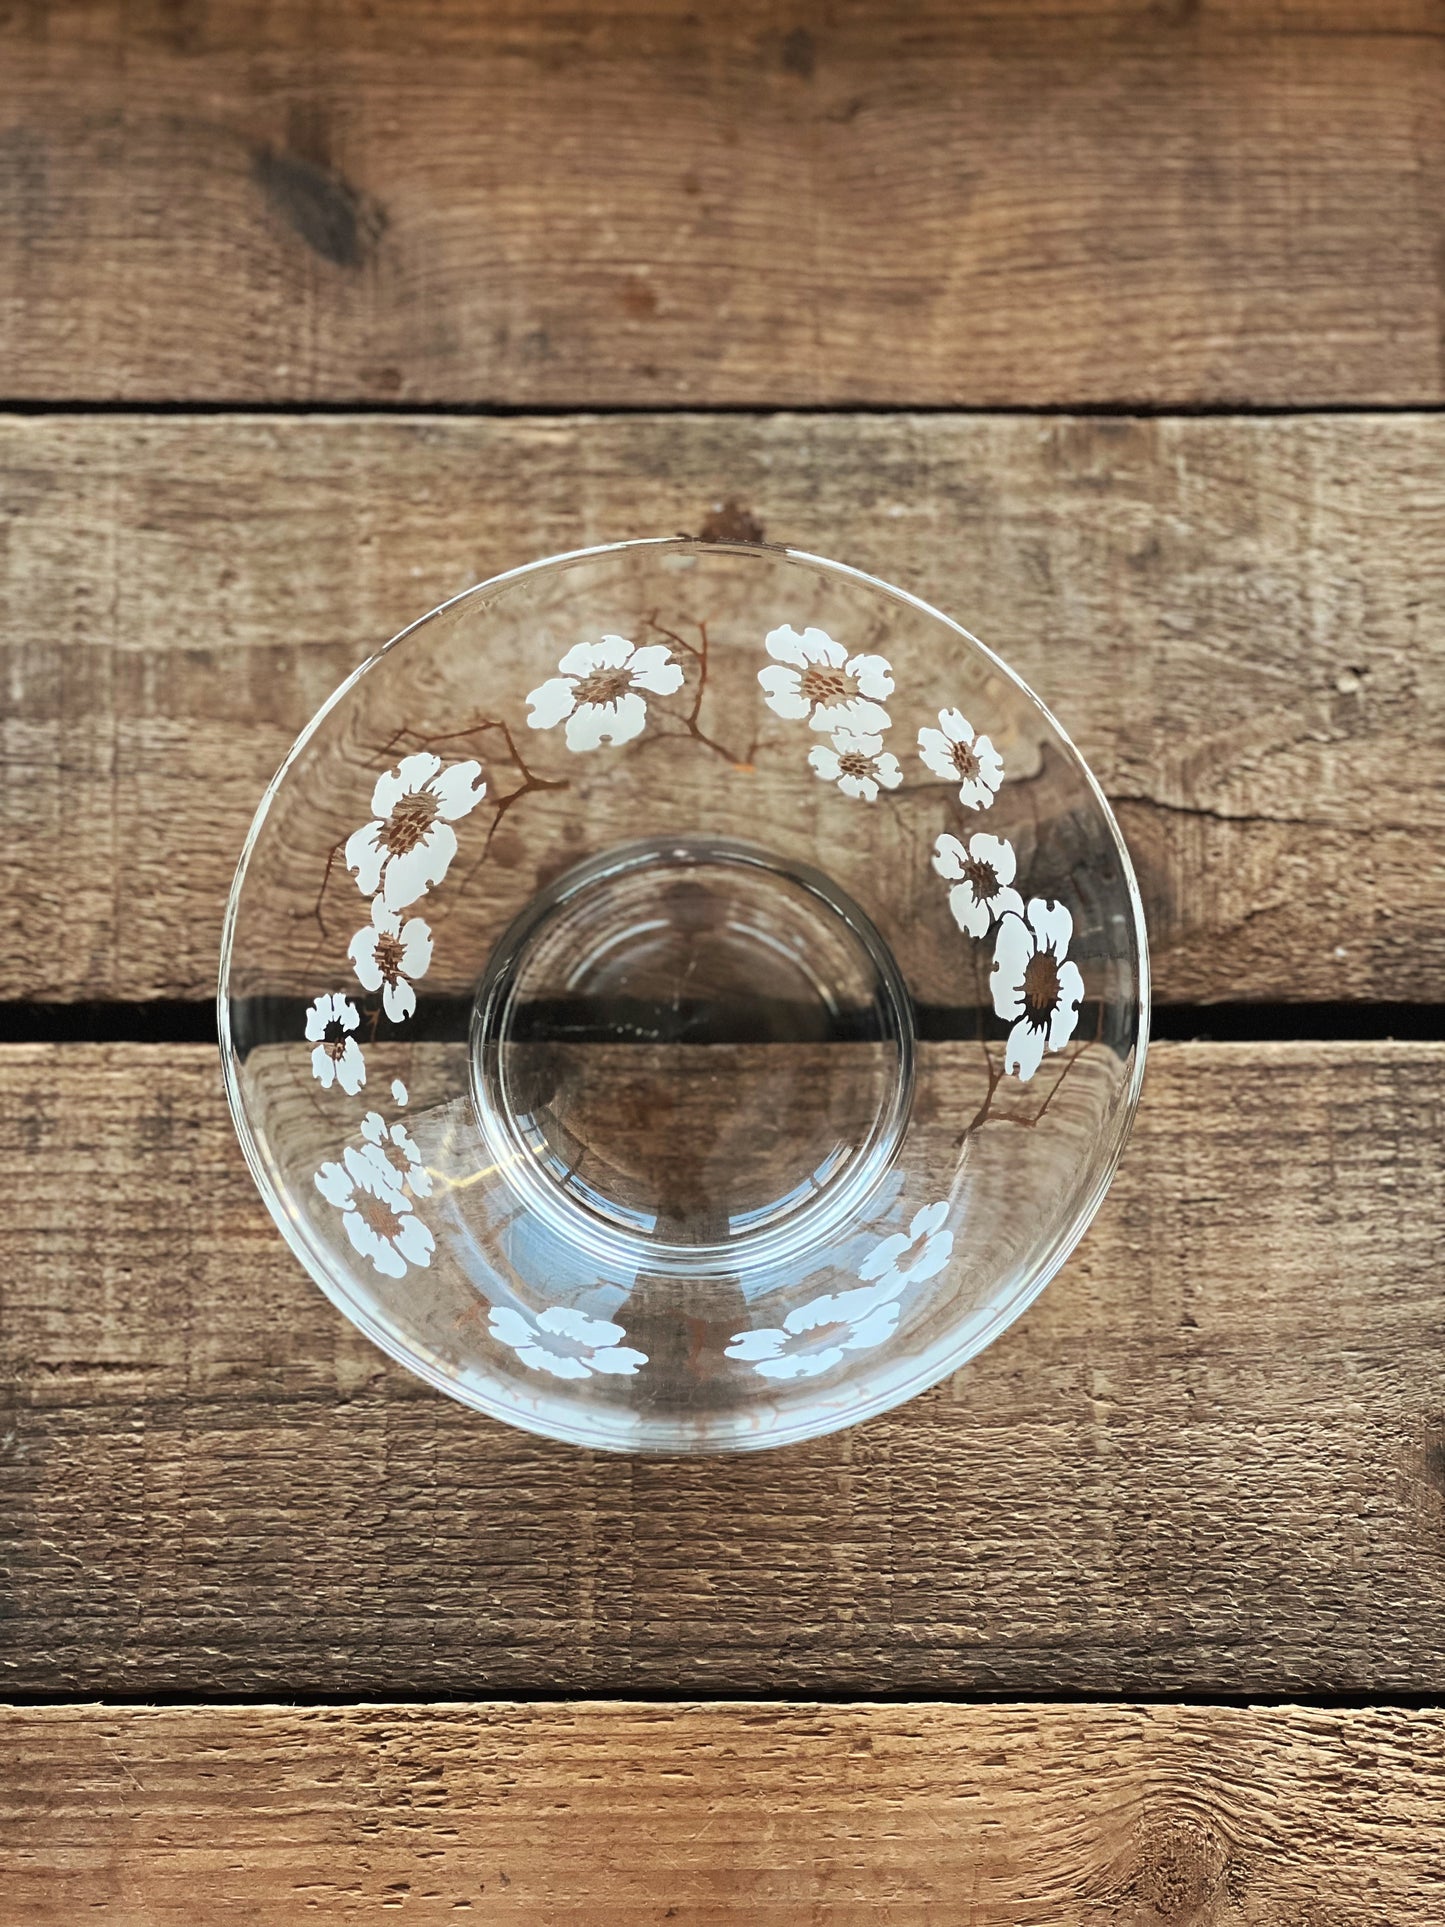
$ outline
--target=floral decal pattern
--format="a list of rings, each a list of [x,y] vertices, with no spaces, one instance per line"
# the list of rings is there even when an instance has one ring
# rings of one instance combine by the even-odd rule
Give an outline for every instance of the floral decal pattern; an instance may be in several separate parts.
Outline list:
[[[1034,1075],[1046,1050],[1060,1051],[1073,1035],[1085,989],[1080,971],[1066,956],[1073,932],[1072,917],[1065,906],[1034,897],[1023,913],[1005,916],[998,933],[992,969],[991,987],[996,1015],[1011,1023],[1004,1069],[1026,1082]]]
[[[349,1095],[355,1095],[365,1083],[366,1075],[364,1056],[353,1034],[358,1029],[359,1015],[354,1004],[344,995],[336,993],[320,995],[308,1009],[305,1026],[305,1038],[316,1045],[311,1054],[312,1073],[325,1089],[336,1083]]]
[[[593,1318],[567,1306],[552,1306],[533,1316],[513,1307],[493,1306],[488,1321],[492,1336],[513,1351],[526,1366],[562,1379],[586,1379],[594,1374],[631,1375],[648,1361],[644,1352],[624,1345],[625,1329],[612,1321]]]
[[[541,684],[528,695],[530,728],[547,730],[563,722],[568,749],[577,752],[594,750],[603,744],[622,745],[640,736],[647,720],[646,694],[673,695],[681,689],[685,675],[666,644],[637,645],[610,633],[597,642],[576,644],[560,659],[558,676]]]

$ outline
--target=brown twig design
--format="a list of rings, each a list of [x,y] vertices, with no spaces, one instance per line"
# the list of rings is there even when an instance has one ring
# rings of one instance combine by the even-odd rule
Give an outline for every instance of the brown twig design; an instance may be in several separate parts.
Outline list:
[[[692,619],[701,640],[695,645],[661,623],[656,610],[645,619],[646,626],[693,660],[698,669],[690,711],[679,719],[683,724],[683,733],[720,756],[736,768],[747,768],[749,764],[702,730],[699,717],[707,687],[710,643],[706,621]],[[637,747],[642,748],[650,741],[678,739],[678,732],[656,731],[638,740]],[[673,711],[660,712],[671,716]]]

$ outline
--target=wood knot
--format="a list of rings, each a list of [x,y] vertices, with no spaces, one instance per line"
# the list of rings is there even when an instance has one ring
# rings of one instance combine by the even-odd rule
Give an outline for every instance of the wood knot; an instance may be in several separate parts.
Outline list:
[[[1149,1909],[1155,1921],[1181,1927],[1200,1921],[1226,1888],[1232,1857],[1231,1845],[1203,1814],[1175,1808],[1149,1815],[1141,1821],[1135,1841],[1135,1868],[1126,1886],[1129,1896]]]

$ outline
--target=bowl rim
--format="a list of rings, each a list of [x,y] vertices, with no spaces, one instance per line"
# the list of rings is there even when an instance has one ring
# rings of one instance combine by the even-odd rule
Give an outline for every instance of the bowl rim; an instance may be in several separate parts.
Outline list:
[[[1015,670],[985,643],[934,604],[867,571],[789,545],[724,541],[673,535],[629,538],[562,551],[491,575],[433,607],[400,629],[349,673],[300,730],[262,795],[247,832],[227,896],[218,961],[217,1031],[228,1111],[252,1178],[287,1247],[332,1304],[385,1354],[451,1400],[530,1434],[585,1448],[652,1457],[714,1456],[793,1445],[861,1424],[920,1395],[971,1361],[1029,1308],[1068,1261],[1097,1216],[1133,1129],[1147,1063],[1151,1010],[1151,978],[1147,926],[1135,869],[1114,811],[1087,761],[1052,712]],[[647,549],[779,557],[857,582],[944,625],[978,652],[1032,704],[1074,758],[1099,809],[1121,865],[1138,959],[1138,1028],[1131,1070],[1119,1104],[1120,1123],[1114,1148],[1066,1228],[1023,1287],[983,1325],[966,1327],[958,1344],[940,1360],[926,1353],[917,1370],[899,1382],[887,1382],[846,1409],[754,1432],[743,1429],[703,1441],[679,1424],[674,1438],[607,1438],[590,1426],[541,1421],[539,1414],[513,1410],[459,1382],[399,1337],[342,1287],[280,1194],[264,1161],[241,1093],[231,1029],[228,984],[241,898],[249,865],[279,790],[315,734],[374,665],[432,619],[476,597],[562,565]]]

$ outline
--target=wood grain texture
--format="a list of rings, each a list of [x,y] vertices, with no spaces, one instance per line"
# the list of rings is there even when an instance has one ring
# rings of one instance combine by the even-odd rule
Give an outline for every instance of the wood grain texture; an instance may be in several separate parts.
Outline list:
[[[6,1198],[0,1506],[9,1539],[0,1643],[0,1691],[26,1696],[473,1697],[513,1691],[1300,1695],[1445,1691],[1445,1338],[1438,1284],[1445,1183],[1439,1157],[1445,1046],[1162,1046],[1155,1050],[1136,1131],[1108,1202],[1077,1256],[1032,1311],[952,1382],[869,1425],[787,1451],[718,1462],[594,1457],[498,1426],[428,1391],[369,1347],[306,1280],[259,1204],[229,1129],[211,1051],[162,1047],[10,1047],[0,1054],[0,1195]]]
[[[1161,1927],[1162,1922],[1373,1927],[1437,1919],[1445,1905],[1445,1717],[1436,1711],[1169,1708],[555,1704],[351,1708],[6,1709],[0,1716],[6,1767],[0,1786],[0,1877],[15,1917],[35,1927],[69,1927],[92,1912],[119,1927],[372,1921],[384,1910],[418,1922],[487,1922],[777,1927]]]
[[[1,912],[0,995],[10,998],[210,997],[226,888],[254,806],[295,733],[350,669],[407,620],[486,574],[547,552],[613,536],[701,528],[716,500],[731,494],[778,540],[837,554],[916,590],[963,618],[1045,695],[1116,801],[1146,895],[1158,997],[1165,1001],[1260,998],[1423,1001],[1445,995],[1445,877],[1423,854],[1445,833],[1445,797],[1429,745],[1445,739],[1445,651],[1432,613],[1444,603],[1442,422],[1426,418],[1151,421],[926,417],[682,419],[567,421],[11,419],[0,423],[0,643],[7,681],[0,802],[10,883]]]
[[[10,396],[669,404],[1435,401],[1442,396],[1437,221],[1445,163],[1438,9],[1427,0],[1030,1],[998,9],[932,0],[712,8],[623,0],[579,10],[564,0],[440,0],[394,9],[351,0],[220,7],[203,0],[88,1],[58,9],[17,5],[0,17],[0,364]]]

